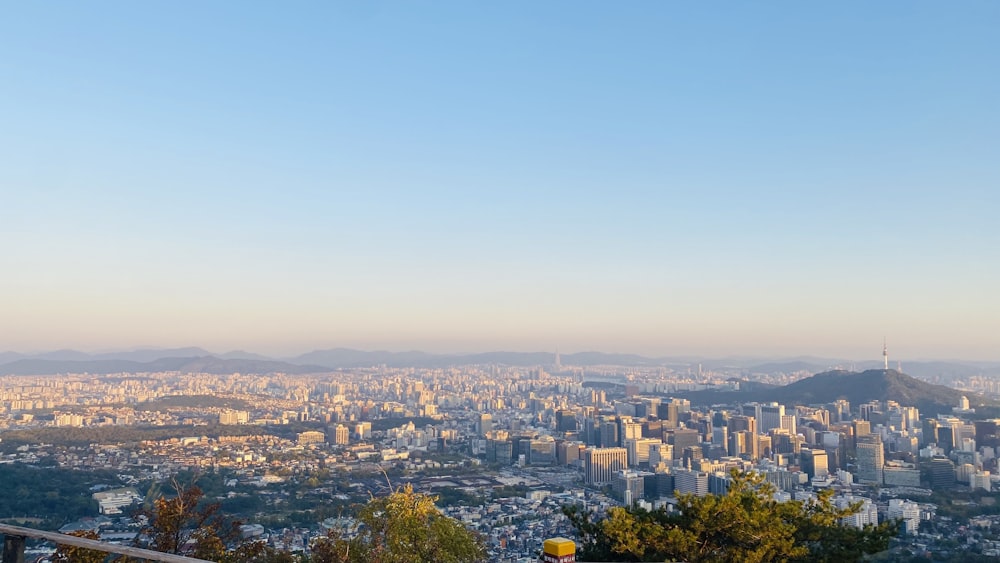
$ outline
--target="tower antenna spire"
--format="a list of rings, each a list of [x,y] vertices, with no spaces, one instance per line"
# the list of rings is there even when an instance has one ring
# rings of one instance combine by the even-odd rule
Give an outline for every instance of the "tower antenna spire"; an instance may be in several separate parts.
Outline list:
[[[885,337],[884,336],[883,347],[883,348],[884,369],[887,370],[889,369],[888,357],[887,348],[887,342]]]

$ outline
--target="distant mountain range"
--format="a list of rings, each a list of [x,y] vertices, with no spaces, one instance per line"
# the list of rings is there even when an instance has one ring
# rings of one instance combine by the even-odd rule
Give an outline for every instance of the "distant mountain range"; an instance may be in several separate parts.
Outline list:
[[[492,364],[516,366],[553,366],[556,354],[549,352],[516,352],[500,351],[471,354],[434,354],[418,351],[393,352],[387,351],[364,351],[346,348],[318,350],[292,357],[276,358],[240,350],[217,354],[198,347],[165,349],[150,348],[117,352],[90,354],[74,350],[62,350],[33,354],[0,352],[0,374],[39,375],[73,372],[101,374],[127,372],[184,371],[207,373],[264,373],[279,372],[296,374],[375,366],[432,368],[477,364]],[[754,373],[767,374],[818,373],[847,367],[865,369],[878,367],[880,362],[854,362],[826,358],[802,357],[763,362],[758,358],[735,358],[713,359],[666,357],[648,357],[632,354],[613,354],[593,351],[560,355],[563,366],[663,366],[678,369],[696,369],[700,363],[704,369],[722,369],[739,370],[748,375]],[[909,362],[905,368],[908,374],[941,382],[953,377],[966,377],[977,374],[1000,375],[1000,363],[952,362]]]
[[[318,373],[330,371],[327,367],[294,364],[286,362],[267,360],[239,359],[227,359],[210,356],[200,357],[174,357],[162,358],[147,362],[115,359],[71,360],[36,359],[22,359],[0,365],[0,375],[51,375],[67,373],[83,373],[96,374],[169,372],[222,374],[241,373],[286,373],[295,374]]]

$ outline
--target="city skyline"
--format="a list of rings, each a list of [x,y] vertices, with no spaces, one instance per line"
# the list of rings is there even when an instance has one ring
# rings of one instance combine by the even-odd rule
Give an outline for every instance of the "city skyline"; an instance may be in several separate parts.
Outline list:
[[[473,5],[441,2],[286,6],[223,3],[195,8],[126,4],[9,6],[1,23],[0,103],[13,110],[0,117],[0,235],[4,243],[0,295],[0,351],[198,346],[284,356],[331,347],[460,353],[492,350],[637,353],[652,356],[817,356],[880,361],[882,338],[887,336],[890,359],[1000,360],[1000,262],[992,258],[999,246],[1000,174],[993,163],[1000,144],[997,26],[1000,6],[985,1],[946,6],[925,2],[687,6],[640,3],[613,8],[591,3]]]

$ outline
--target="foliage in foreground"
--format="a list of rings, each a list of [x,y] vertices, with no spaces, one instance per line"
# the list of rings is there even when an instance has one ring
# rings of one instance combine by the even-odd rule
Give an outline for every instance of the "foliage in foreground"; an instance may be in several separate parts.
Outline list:
[[[791,501],[778,503],[772,499],[774,487],[757,474],[734,471],[728,494],[703,496],[681,495],[678,499],[677,512],[668,512],[664,509],[649,511],[638,508],[611,508],[605,518],[596,520],[576,507],[563,508],[579,535],[578,559],[589,561],[686,561],[690,563],[713,562],[841,562],[856,561],[864,555],[885,550],[899,529],[898,522],[889,522],[860,529],[839,524],[840,519],[859,512],[860,503],[842,510],[831,503],[832,491],[821,491],[814,502]]]
[[[244,541],[241,536],[240,522],[228,518],[220,513],[220,503],[204,503],[202,490],[195,485],[183,486],[174,481],[173,486],[177,493],[173,498],[160,497],[155,500],[151,509],[143,511],[148,521],[139,537],[148,538],[148,544],[142,547],[165,553],[180,554],[210,561],[229,562],[251,561],[264,555],[267,550],[263,542]]]
[[[356,537],[348,538],[333,531],[312,546],[312,563],[472,563],[485,560],[485,549],[479,537],[459,522],[442,514],[435,505],[435,496],[415,492],[408,484],[385,497],[371,499],[361,510],[357,518],[359,526]]]
[[[201,489],[194,485],[182,486],[175,479],[172,483],[176,496],[156,498],[150,508],[140,511],[148,520],[141,533],[139,546],[157,551],[224,563],[297,563],[303,561],[314,563],[470,563],[485,561],[485,548],[478,535],[464,527],[461,523],[442,514],[435,505],[436,497],[415,492],[409,485],[381,498],[373,498],[362,507],[357,518],[358,527],[350,538],[333,532],[313,544],[310,558],[268,548],[263,542],[241,539],[240,523],[221,514],[219,503],[205,503]],[[58,563],[100,563],[108,556],[103,552],[58,544],[54,561]],[[91,539],[99,539],[95,532],[74,534]],[[110,557],[114,561],[124,561],[119,557]]]
[[[107,555],[107,553],[101,551],[78,547],[61,544],[57,544],[56,550],[51,559],[52,563],[103,563]],[[74,536],[86,539],[95,540],[99,540],[101,536],[96,532],[87,530],[85,531],[79,531],[68,534]]]

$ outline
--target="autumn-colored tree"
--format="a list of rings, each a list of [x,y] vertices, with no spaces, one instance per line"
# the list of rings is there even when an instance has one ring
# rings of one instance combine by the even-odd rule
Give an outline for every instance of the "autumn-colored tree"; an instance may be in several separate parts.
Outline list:
[[[843,509],[835,507],[831,501],[832,491],[821,491],[816,501],[773,501],[774,488],[758,474],[734,471],[728,492],[722,495],[695,496],[688,494],[679,496],[676,511],[616,507],[610,509],[605,517],[596,520],[575,507],[566,507],[564,511],[577,531],[580,541],[579,559],[590,561],[685,561],[691,563],[747,562],[751,563],[812,561],[831,562],[857,561],[861,556],[885,550],[890,540],[898,531],[898,523],[890,522],[858,529],[840,524],[840,519],[861,510],[858,504]]]
[[[246,542],[241,539],[240,522],[226,517],[220,512],[220,503],[204,503],[202,490],[195,485],[184,486],[173,480],[172,484],[176,494],[173,498],[160,497],[154,500],[152,507],[141,512],[149,520],[139,536],[149,543],[142,547],[166,553],[187,555],[195,558],[227,563],[249,561],[267,555],[264,542]]]
[[[473,563],[485,560],[485,550],[480,538],[457,521],[442,514],[435,505],[436,497],[412,491],[412,486],[407,485],[384,497],[373,498],[359,512],[357,518],[358,526],[355,537],[345,537],[335,532],[315,542],[312,548],[312,563]]]
[[[56,550],[51,559],[52,563],[102,563],[108,555],[108,553],[96,550],[62,544],[57,544]],[[100,536],[97,532],[89,530],[71,532],[67,534],[86,539],[99,540]]]

